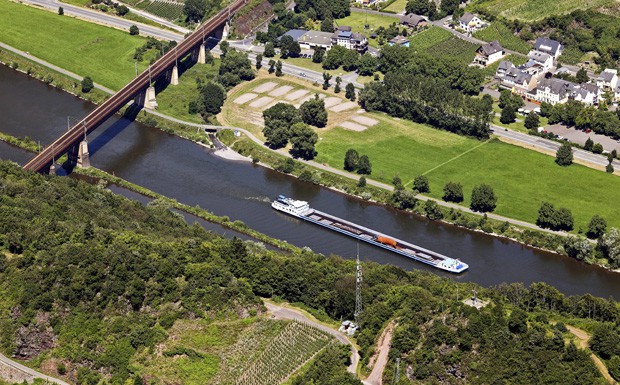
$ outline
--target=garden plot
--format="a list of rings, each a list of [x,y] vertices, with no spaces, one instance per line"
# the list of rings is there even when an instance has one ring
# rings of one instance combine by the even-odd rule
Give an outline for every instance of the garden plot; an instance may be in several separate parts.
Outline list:
[[[290,92],[293,88],[294,87],[290,86],[286,85],[287,86],[282,86],[272,90],[273,91],[269,92],[269,95],[275,97],[279,97],[284,95]]]
[[[289,101],[293,101],[301,98],[307,95],[311,91],[300,89],[288,94],[289,95],[285,95],[285,99]]]
[[[234,103],[239,104],[244,104],[251,100],[252,100],[258,96],[257,94],[252,93],[249,93],[242,95],[235,99],[234,102]]]
[[[257,93],[264,93],[270,91],[278,85],[276,82],[267,82],[255,88],[254,89],[253,91]]]
[[[259,108],[259,107],[263,107],[268,104],[274,100],[272,97],[263,96],[258,99],[254,100],[253,102],[249,104],[250,107]]]
[[[336,112],[340,112],[357,107],[357,103],[349,101],[350,102],[340,103],[329,108],[329,110]]]

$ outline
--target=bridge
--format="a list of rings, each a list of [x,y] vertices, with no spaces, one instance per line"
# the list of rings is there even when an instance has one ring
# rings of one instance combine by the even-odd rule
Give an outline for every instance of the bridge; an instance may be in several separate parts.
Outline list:
[[[219,28],[228,23],[231,15],[235,13],[246,4],[248,0],[236,0],[202,25],[195,31],[176,46],[167,52],[148,68],[77,123],[52,143],[46,147],[24,166],[24,169],[39,172],[50,172],[53,162],[64,154],[68,154],[69,162],[74,164],[79,161],[81,156],[87,154],[84,138],[129,102],[135,99],[142,105],[148,107],[154,107],[155,88],[151,86],[155,79],[171,71],[171,83],[175,84],[178,80],[178,73],[177,62],[190,53],[197,53],[198,61],[204,63],[205,55],[205,38],[214,34]]]

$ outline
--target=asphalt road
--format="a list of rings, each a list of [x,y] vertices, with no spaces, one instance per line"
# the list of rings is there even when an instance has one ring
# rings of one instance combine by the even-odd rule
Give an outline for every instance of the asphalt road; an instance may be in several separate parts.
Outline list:
[[[26,373],[26,374],[35,378],[39,378],[51,383],[54,383],[60,385],[69,385],[68,383],[61,380],[43,374],[12,360],[1,354],[0,355],[0,365],[5,365],[19,371]]]
[[[80,7],[60,2],[56,0],[22,0],[23,2],[56,11],[62,5],[65,15],[73,16],[128,31],[132,25],[138,26],[141,35],[153,36],[153,37],[164,40],[173,40],[178,42],[184,39],[184,35],[177,32],[170,31],[133,21],[124,19],[123,18],[107,14],[90,9]]]

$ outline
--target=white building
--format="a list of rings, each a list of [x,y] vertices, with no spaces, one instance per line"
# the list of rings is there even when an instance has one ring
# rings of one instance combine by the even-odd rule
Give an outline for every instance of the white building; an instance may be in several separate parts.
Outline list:
[[[527,97],[538,102],[546,102],[553,105],[565,103],[569,100],[575,100],[583,103],[589,105],[597,104],[600,93],[599,88],[594,84],[589,83],[577,84],[557,78],[542,79],[536,88],[531,92],[527,94]]]
[[[459,27],[469,33],[472,33],[486,26],[486,24],[479,18],[475,15],[471,13],[464,13],[459,19]]]
[[[359,52],[365,52],[367,48],[368,44],[367,38],[362,34],[349,31],[345,30],[338,30],[331,35],[331,45],[339,45],[351,50],[356,50]]]
[[[534,67],[536,63],[541,66],[543,72],[549,71],[553,68],[554,64],[554,58],[550,54],[543,52],[533,50],[528,53],[529,62],[525,65],[528,67]]]
[[[557,60],[562,53],[564,48],[560,42],[547,38],[539,37],[536,41],[534,48],[535,51],[542,52],[548,54],[552,56],[554,60]]]
[[[618,85],[618,74],[617,76],[618,71],[615,69],[606,69],[600,73],[596,80],[596,85],[604,92],[612,92],[617,89]]]
[[[313,31],[309,31],[299,37],[297,41],[302,49],[314,49],[318,47],[328,49],[331,47],[331,39],[332,33],[327,32]]]

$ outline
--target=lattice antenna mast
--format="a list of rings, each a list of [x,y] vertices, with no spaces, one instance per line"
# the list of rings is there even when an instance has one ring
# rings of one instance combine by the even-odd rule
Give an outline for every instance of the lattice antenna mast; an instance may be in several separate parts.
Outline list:
[[[356,295],[355,310],[354,314],[355,322],[358,327],[360,326],[360,316],[363,310],[362,301],[361,289],[362,285],[362,273],[360,261],[359,256],[359,243],[357,246],[356,270]]]

